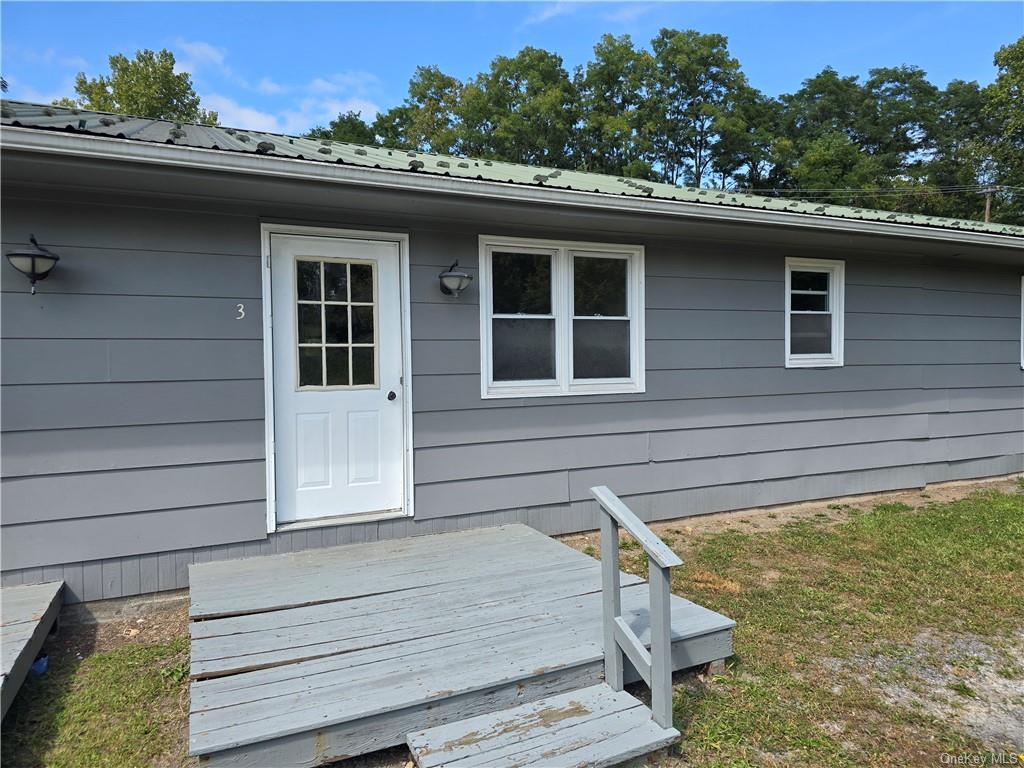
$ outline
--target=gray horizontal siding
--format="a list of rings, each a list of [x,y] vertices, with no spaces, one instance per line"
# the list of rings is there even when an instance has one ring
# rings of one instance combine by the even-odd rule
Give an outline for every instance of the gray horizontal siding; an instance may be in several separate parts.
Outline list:
[[[236,320],[238,297],[107,296],[92,294],[35,294],[23,293],[5,293],[0,317],[6,338],[53,339],[262,339],[261,302],[254,299],[246,300],[246,318]],[[253,268],[258,269],[258,261],[254,260]]]
[[[485,477],[417,486],[417,516],[424,517],[498,510],[510,507],[560,504],[589,498],[589,488],[598,485],[607,485],[620,495],[629,496],[683,489],[730,484],[741,478],[743,482],[755,484],[768,480],[811,477],[824,474],[854,473],[903,465],[920,465],[958,460],[1018,455],[1023,452],[1019,432],[990,435],[848,444],[689,459],[678,461],[657,461],[629,464],[608,464],[587,468],[528,474]]]
[[[4,526],[2,553],[5,568],[17,569],[29,566],[52,565],[82,560],[104,559],[113,556],[153,553],[261,538],[266,531],[266,504],[262,501],[203,507],[193,507],[133,512],[130,516],[114,515],[55,520],[23,525]]]
[[[264,413],[263,380],[202,381],[123,383],[55,384],[45,386],[46,397],[41,397],[39,385],[10,385],[3,388],[2,414],[4,431],[75,428],[130,425],[263,419]]]
[[[552,535],[595,529],[598,521],[595,503],[587,500],[549,506],[515,508],[450,517],[414,519],[402,518],[273,534],[263,541],[199,547],[192,549],[4,571],[2,581],[4,586],[58,579],[65,580],[66,601],[73,602],[104,599],[188,587],[188,564],[246,557],[498,525],[514,522],[526,524]],[[922,465],[904,465],[873,470],[710,486],[630,496],[626,499],[632,509],[645,521],[677,519],[697,514],[924,486],[928,482],[1004,475],[1024,471],[1024,455],[1015,455]]]
[[[495,228],[440,223],[410,232],[416,517],[265,535],[261,290],[260,211],[171,210],[156,207],[22,201],[5,194],[2,238],[6,248],[35,232],[63,256],[57,275],[29,297],[24,279],[0,263],[2,357],[3,584],[64,577],[70,599],[96,599],[185,587],[190,563],[519,521],[553,534],[593,527],[597,522],[587,487],[610,483],[647,520],[1022,471],[1024,378],[1019,366],[1020,301],[1018,272],[997,266],[932,263],[892,253],[839,250],[824,255],[846,259],[846,367],[787,371],[783,366],[783,253],[752,244],[707,244],[618,232],[611,240],[646,244],[647,391],[643,394],[490,400],[479,398],[479,280],[459,299],[441,296],[436,275],[456,260],[478,279],[477,235]],[[305,223],[360,228],[332,212],[303,211]],[[564,239],[607,239],[591,232],[561,232]],[[395,221],[384,229],[400,232],[408,222]],[[246,307],[246,319],[236,321],[238,302]]]
[[[254,340],[76,339],[49,339],[8,339],[4,344],[1,364],[6,370],[4,384],[38,384],[210,380],[217,379],[263,379],[263,340]]]
[[[242,461],[265,458],[265,431],[263,419],[231,422],[215,421],[208,422],[26,431],[5,433],[0,440],[0,466],[5,477],[20,477],[219,462]]]
[[[935,340],[910,341],[898,339],[882,340],[848,340],[845,344],[845,361],[848,366],[873,365],[943,365],[955,360],[958,365],[1005,363],[1019,353],[1019,341]],[[648,340],[645,345],[647,370],[675,370],[737,368],[759,368],[777,366],[783,351],[782,337],[773,340],[715,339],[685,340]],[[479,370],[480,345],[478,340],[417,340],[412,347],[414,369],[418,375],[476,374]]]
[[[82,293],[86,294],[217,297],[236,297],[240,300],[259,300],[261,296],[261,278],[258,265],[258,250],[242,255],[220,254],[212,257],[210,251],[187,253],[169,251],[164,243],[159,243],[160,250],[126,249],[103,246],[51,245],[61,256],[59,268],[60,280],[47,281],[45,289],[46,294]],[[24,292],[25,279],[5,262],[0,283],[5,292]],[[3,242],[4,253],[22,243]]]
[[[57,270],[34,297],[9,265],[0,265],[2,366],[3,555],[4,569],[34,566],[51,570],[71,561],[68,580],[84,599],[176,587],[184,577],[186,562],[165,552],[266,537],[260,228],[250,215],[62,202],[56,205],[4,196],[3,247],[24,242],[32,232],[62,257]],[[136,555],[153,557],[122,569],[118,559]],[[237,304],[245,304],[245,319],[237,320]]]
[[[1019,387],[1024,381],[1024,375],[1018,363],[994,363],[969,366],[955,365],[915,366],[850,366],[822,369],[785,369],[780,367],[748,369],[739,374],[724,375],[720,369],[680,370],[648,370],[645,393],[634,395],[601,395],[562,397],[564,403],[585,402],[621,403],[648,400],[678,400],[723,397],[739,398],[752,396],[903,389],[919,389],[924,390],[966,387]],[[414,410],[418,412],[489,408],[515,408],[521,406],[523,399],[505,399],[479,400],[480,374],[452,374],[448,375],[414,376]],[[536,398],[536,407],[546,407],[554,398]]]
[[[4,516],[5,536],[16,525],[77,518],[128,514],[141,511],[222,504],[240,500],[252,501],[264,499],[265,464],[261,459],[256,461],[173,466],[156,468],[132,469],[5,479],[0,487],[7,509]]]

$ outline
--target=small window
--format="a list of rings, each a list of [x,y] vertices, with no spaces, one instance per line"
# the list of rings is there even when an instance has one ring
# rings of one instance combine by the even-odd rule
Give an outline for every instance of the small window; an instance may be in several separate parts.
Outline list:
[[[481,340],[483,367],[482,396],[487,397],[511,397],[608,392],[643,392],[642,248],[481,237]]]
[[[296,332],[298,389],[377,387],[375,272],[373,263],[306,258],[298,258],[296,262]]]
[[[844,262],[833,260],[819,260],[790,258],[786,260],[785,323],[786,367],[822,367],[843,365],[843,326]]]

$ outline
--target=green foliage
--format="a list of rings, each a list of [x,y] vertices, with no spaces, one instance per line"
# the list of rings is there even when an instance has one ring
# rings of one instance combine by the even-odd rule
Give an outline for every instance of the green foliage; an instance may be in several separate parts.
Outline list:
[[[716,156],[718,138],[735,108],[737,94],[750,95],[738,61],[729,55],[726,37],[715,34],[701,34],[693,30],[662,30],[652,42],[654,66],[644,111],[644,129],[662,181],[670,183],[684,182],[700,187],[708,175]]]
[[[986,117],[992,120],[993,129],[991,150],[993,163],[992,176],[994,182],[1007,188],[996,200],[993,219],[1010,223],[1024,222],[1024,36],[1015,42],[999,49],[994,58],[998,71],[996,81],[984,89],[984,110]]]
[[[374,145],[377,140],[373,129],[363,120],[360,112],[354,111],[347,111],[331,121],[327,127],[317,126],[310,130],[306,135],[310,138],[320,139],[367,145]]]
[[[119,54],[109,56],[110,76],[103,75],[90,79],[82,72],[77,75],[75,83],[76,99],[62,99],[55,103],[73,105],[92,110],[126,114],[135,116],[202,123],[216,125],[218,113],[202,109],[188,73],[174,71],[175,58],[172,52],[165,49],[158,52],[146,49],[136,52],[134,60]]]
[[[384,145],[583,170],[683,184],[754,190],[768,194],[942,216],[981,219],[984,209],[983,186],[993,184],[993,218],[998,221],[1024,223],[1024,38],[996,53],[997,81],[984,89],[975,82],[954,81],[940,91],[920,68],[906,65],[872,69],[865,81],[827,67],[806,80],[796,92],[771,98],[749,85],[724,36],[663,28],[647,50],[635,45],[629,36],[604,35],[594,47],[592,59],[569,76],[557,54],[526,47],[513,57],[495,57],[488,70],[463,83],[433,67],[418,67],[404,103],[380,115],[371,127],[374,138]]]
[[[646,137],[642,132],[644,111],[654,62],[651,55],[635,48],[629,36],[616,37],[605,34],[594,48],[594,59],[577,72],[574,79],[580,111],[584,118],[576,130],[572,152],[578,167],[584,170],[637,178],[654,178],[653,168],[647,157],[650,151]]]

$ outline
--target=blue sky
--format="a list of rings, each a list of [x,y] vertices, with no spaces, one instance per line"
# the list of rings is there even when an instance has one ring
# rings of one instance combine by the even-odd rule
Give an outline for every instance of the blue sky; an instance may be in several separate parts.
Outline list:
[[[1024,33],[1024,2],[788,2],[636,2],[366,3],[4,3],[0,8],[0,70],[10,83],[9,97],[41,101],[72,94],[74,74],[82,70],[91,75],[107,71],[106,56],[115,52],[133,53],[137,48],[170,48],[191,75],[205,106],[220,111],[222,124],[271,131],[300,132],[347,109],[361,110],[365,118],[400,102],[416,64],[431,64],[464,79],[486,68],[494,55],[511,55],[528,44],[560,53],[568,68],[585,62],[601,33],[628,34],[646,45],[662,26],[725,34],[753,85],[773,95],[798,89],[802,80],[829,64],[844,74],[865,74],[870,68],[907,63],[922,66],[939,86],[955,78],[990,82],[994,76],[992,53]]]

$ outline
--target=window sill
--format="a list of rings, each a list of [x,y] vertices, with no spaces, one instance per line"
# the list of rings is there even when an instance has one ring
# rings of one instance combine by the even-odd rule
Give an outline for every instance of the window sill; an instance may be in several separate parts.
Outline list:
[[[630,383],[600,384],[585,386],[579,386],[566,390],[554,388],[531,386],[500,388],[487,390],[481,393],[481,398],[486,400],[495,399],[509,399],[606,395],[631,394],[641,394],[645,392],[645,386],[631,382]]]
[[[808,359],[804,360],[800,359],[790,359],[785,362],[786,369],[817,368],[833,368],[844,367],[844,362],[835,360]]]

